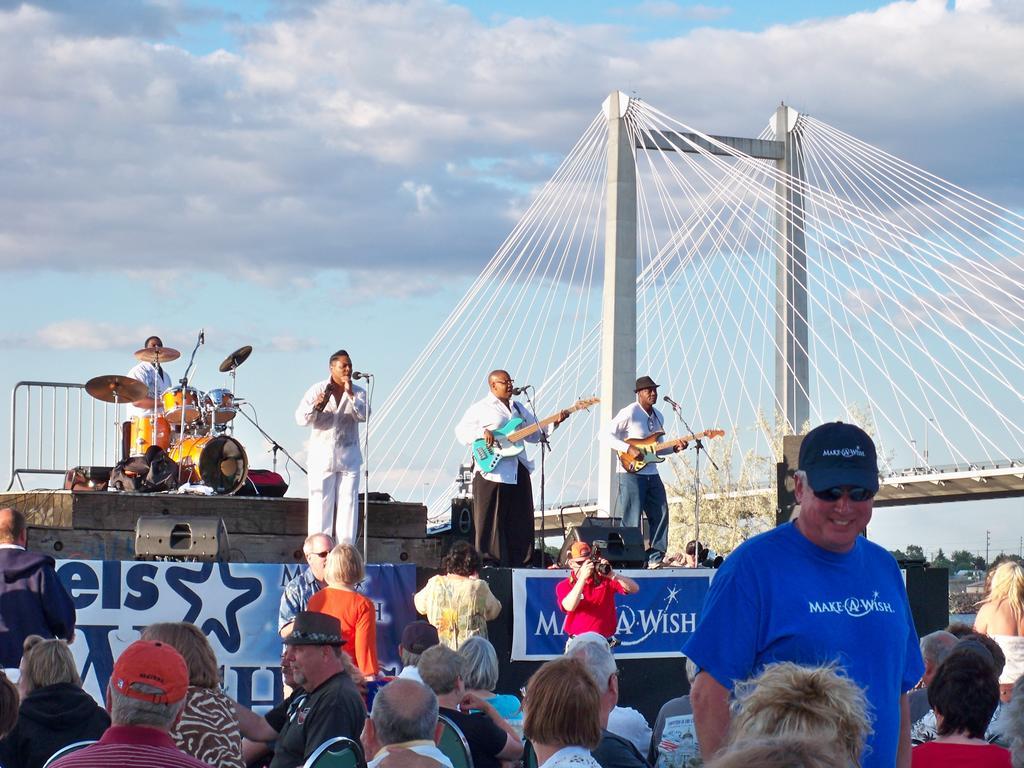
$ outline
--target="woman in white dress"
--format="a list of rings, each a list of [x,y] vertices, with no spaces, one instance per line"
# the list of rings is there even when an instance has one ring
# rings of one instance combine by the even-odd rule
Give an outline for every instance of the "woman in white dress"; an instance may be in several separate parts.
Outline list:
[[[589,752],[597,746],[601,739],[598,689],[586,667],[577,658],[563,658],[546,663],[533,674],[528,682],[523,706],[525,711],[524,732],[537,757],[538,768],[601,768]]]

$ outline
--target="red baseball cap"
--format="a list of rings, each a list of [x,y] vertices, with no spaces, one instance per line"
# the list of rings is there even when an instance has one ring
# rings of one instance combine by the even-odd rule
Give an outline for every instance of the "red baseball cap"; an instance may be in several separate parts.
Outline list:
[[[162,704],[176,703],[185,697],[189,683],[189,675],[186,662],[178,651],[168,644],[156,641],[139,640],[128,646],[115,662],[111,678],[111,685],[121,694],[144,701]],[[160,692],[144,691],[133,688],[137,683],[157,688]]]
[[[575,559],[583,557],[589,557],[591,554],[591,547],[587,542],[581,541],[575,541],[571,547],[571,557]]]

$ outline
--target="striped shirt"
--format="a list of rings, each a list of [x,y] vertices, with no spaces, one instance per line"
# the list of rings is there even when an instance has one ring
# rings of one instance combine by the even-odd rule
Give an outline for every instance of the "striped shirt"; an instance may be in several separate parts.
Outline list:
[[[52,768],[128,768],[210,768],[209,764],[200,761],[180,751],[166,732],[151,727],[139,726],[111,725],[97,743],[71,753],[52,764]]]

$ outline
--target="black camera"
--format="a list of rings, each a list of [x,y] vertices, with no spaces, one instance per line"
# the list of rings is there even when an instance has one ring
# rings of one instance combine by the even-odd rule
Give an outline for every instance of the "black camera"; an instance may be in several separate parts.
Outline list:
[[[594,573],[603,576],[608,576],[612,570],[611,564],[601,559],[601,550],[600,543],[595,542],[588,560],[594,564]]]

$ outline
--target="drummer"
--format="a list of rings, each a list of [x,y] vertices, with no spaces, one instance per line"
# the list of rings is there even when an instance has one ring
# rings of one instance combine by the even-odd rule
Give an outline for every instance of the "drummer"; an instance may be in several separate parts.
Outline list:
[[[132,402],[128,407],[128,416],[142,416],[154,410],[158,413],[163,413],[163,405],[161,401],[162,393],[171,387],[172,382],[167,372],[163,370],[159,362],[154,363],[143,361],[134,366],[126,375],[145,384],[148,390],[147,397]],[[144,346],[147,349],[163,348],[162,340],[157,336],[151,336],[146,339]]]

